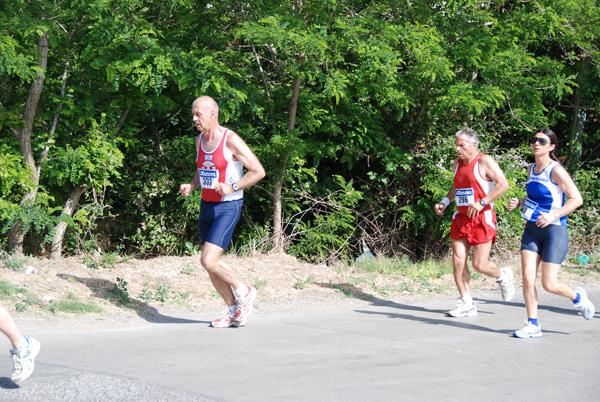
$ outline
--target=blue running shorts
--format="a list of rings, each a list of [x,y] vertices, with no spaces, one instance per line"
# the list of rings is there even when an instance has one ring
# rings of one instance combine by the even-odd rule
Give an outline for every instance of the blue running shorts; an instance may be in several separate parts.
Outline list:
[[[526,250],[534,252],[541,256],[543,262],[558,264],[562,264],[567,254],[569,246],[569,239],[567,226],[555,225],[550,225],[544,228],[537,227],[535,222],[527,222],[524,231],[521,242],[521,250]]]
[[[223,202],[201,202],[200,216],[198,222],[198,229],[201,246],[207,241],[224,249],[229,245],[236,225],[240,216],[243,203],[243,199]]]

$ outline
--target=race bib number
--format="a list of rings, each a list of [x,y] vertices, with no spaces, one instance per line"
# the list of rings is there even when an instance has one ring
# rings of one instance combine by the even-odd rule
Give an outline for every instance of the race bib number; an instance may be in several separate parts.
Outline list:
[[[219,175],[218,174],[218,170],[208,169],[198,169],[199,177],[200,184],[203,189],[215,189],[215,186],[218,182]]]
[[[538,204],[527,198],[526,198],[524,203],[523,210],[521,216],[525,219],[529,221],[534,213],[538,206]]]
[[[469,206],[475,202],[475,197],[473,188],[469,188],[465,189],[456,189],[455,192],[455,197],[456,205],[459,206]]]

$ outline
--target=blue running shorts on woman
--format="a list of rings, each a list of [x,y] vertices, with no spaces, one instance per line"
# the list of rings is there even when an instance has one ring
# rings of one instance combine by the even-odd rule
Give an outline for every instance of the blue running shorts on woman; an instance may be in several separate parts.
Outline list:
[[[521,242],[521,250],[525,250],[534,252],[541,256],[543,262],[557,264],[561,265],[567,254],[569,246],[569,239],[567,226],[555,225],[550,225],[544,228],[537,227],[536,222],[527,222],[524,231]]]
[[[240,216],[243,203],[243,199],[241,199],[223,202],[210,202],[202,201],[201,204],[200,216],[198,222],[198,229],[200,240],[201,246],[206,242],[216,245],[225,250],[230,242],[237,222]]]

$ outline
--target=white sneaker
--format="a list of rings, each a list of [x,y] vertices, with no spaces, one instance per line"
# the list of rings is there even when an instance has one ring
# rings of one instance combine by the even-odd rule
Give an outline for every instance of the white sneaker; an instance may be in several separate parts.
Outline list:
[[[234,321],[232,325],[235,327],[244,327],[246,325],[247,321],[247,319],[246,319],[242,321]]]
[[[505,267],[499,270],[502,272],[502,281],[497,282],[500,287],[502,295],[502,301],[510,301],[514,297],[515,293],[514,276],[512,268],[508,267]]]
[[[246,285],[246,289],[247,293],[239,298],[236,298],[237,309],[234,319],[239,323],[239,326],[244,326],[248,318],[252,313],[253,307],[253,303],[256,297],[257,293],[256,289],[254,287]]]
[[[39,353],[41,347],[40,342],[33,338],[25,337],[28,342],[28,346],[24,348],[20,348],[10,349],[11,357],[13,361],[13,370],[11,376],[11,380],[15,383],[21,382],[29,377],[33,373],[35,365],[34,360]]]
[[[583,316],[587,320],[591,320],[595,313],[595,308],[594,306],[587,296],[587,292],[582,287],[578,287],[574,290],[580,295],[580,301],[576,304],[574,304],[574,307],[581,311]]]
[[[447,315],[453,317],[458,318],[469,317],[473,317],[477,316],[477,311],[476,307],[474,303],[470,304],[466,304],[464,300],[462,298],[458,299],[456,308],[452,310],[447,312]]]
[[[514,332],[512,336],[519,338],[538,338],[542,337],[542,331],[540,325],[535,325],[529,321],[527,319],[523,328]]]
[[[234,314],[230,312],[231,311],[227,308],[221,315],[220,317],[214,320],[210,323],[210,326],[214,328],[227,328],[235,325],[235,321]]]

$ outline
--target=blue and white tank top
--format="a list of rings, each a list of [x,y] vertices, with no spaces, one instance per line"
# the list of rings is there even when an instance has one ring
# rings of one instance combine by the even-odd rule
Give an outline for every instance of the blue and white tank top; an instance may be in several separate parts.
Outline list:
[[[548,213],[553,212],[561,208],[565,203],[565,195],[558,185],[552,181],[552,170],[560,164],[556,161],[552,161],[543,171],[538,174],[534,174],[535,162],[530,168],[527,186],[527,197],[523,208],[522,217],[528,221],[535,222],[540,215],[540,212]],[[567,216],[555,220],[550,224],[565,226],[567,225]]]

